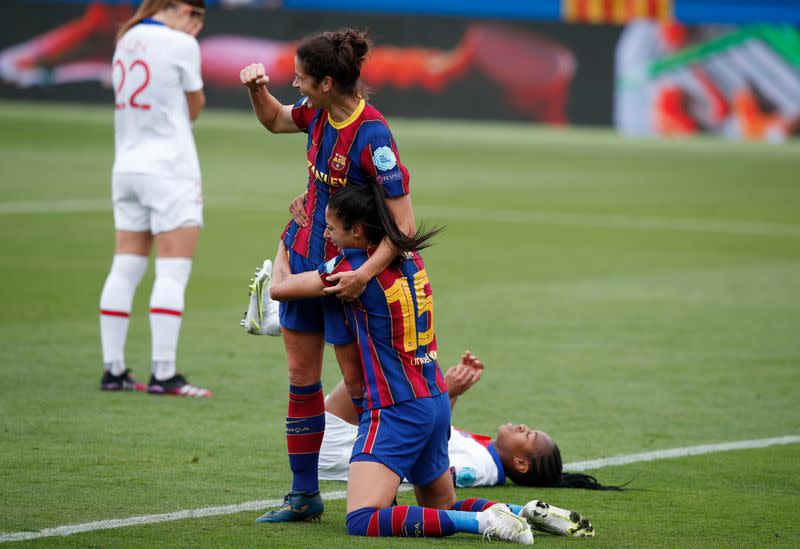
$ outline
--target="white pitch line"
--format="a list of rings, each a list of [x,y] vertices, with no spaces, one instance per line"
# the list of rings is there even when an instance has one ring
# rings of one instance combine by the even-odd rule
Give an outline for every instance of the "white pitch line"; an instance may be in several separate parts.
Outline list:
[[[99,212],[111,210],[112,205],[111,198],[106,199],[82,199],[60,200],[28,201],[0,202],[0,215],[16,215],[58,213],[66,213]]]
[[[580,471],[591,470],[605,467],[623,465],[633,463],[699,455],[736,450],[764,448],[769,446],[784,445],[800,443],[800,436],[784,436],[781,437],[695,446],[616,456],[612,457],[565,464],[562,469],[570,471]]]
[[[474,220],[485,222],[586,227],[597,227],[615,229],[626,229],[687,232],[795,238],[800,237],[800,225],[783,223],[758,222],[693,218],[675,218],[652,216],[642,216],[583,214],[556,212],[487,209],[440,206],[431,207],[421,206],[416,209],[420,215],[426,216],[433,220],[437,219]]]
[[[477,220],[488,222],[585,227],[595,227],[619,229],[667,231],[796,238],[800,237],[800,225],[782,223],[758,222],[693,218],[673,218],[650,216],[607,215],[487,209],[440,206],[431,207],[421,206],[417,208],[419,213],[432,219]],[[110,211],[112,207],[111,200],[102,199],[0,202],[0,216],[57,213],[88,213]],[[232,207],[250,209],[254,205],[224,198],[212,198],[206,201],[208,207]],[[272,212],[285,211],[273,204],[265,206],[259,205],[258,209]]]
[[[121,519],[115,519],[49,528],[34,532],[23,532],[0,534],[0,542],[23,541],[47,537],[64,536],[93,531],[165,522],[193,518],[235,514],[245,511],[255,511],[280,505],[283,500],[261,500],[236,504],[178,511],[172,513],[138,516]],[[800,443],[800,436],[784,436],[781,437],[695,446],[632,454],[565,464],[564,469],[570,471],[581,471],[626,464],[698,455],[736,450],[764,448],[777,445],[784,445]],[[323,499],[330,500],[342,499],[346,497],[346,490],[322,493]],[[410,486],[402,486],[401,491],[410,490]]]

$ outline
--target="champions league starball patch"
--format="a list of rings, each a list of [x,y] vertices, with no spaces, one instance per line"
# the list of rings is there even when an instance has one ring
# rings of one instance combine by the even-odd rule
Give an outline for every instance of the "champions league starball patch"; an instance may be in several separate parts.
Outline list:
[[[457,472],[456,479],[457,486],[462,487],[467,487],[472,485],[476,482],[477,478],[476,471],[471,467],[464,467]]]
[[[397,160],[391,148],[387,146],[381,146],[373,152],[373,162],[378,171],[383,171],[392,170],[397,164]]]
[[[330,275],[333,271],[336,265],[336,256],[325,263],[324,266],[325,272]]]

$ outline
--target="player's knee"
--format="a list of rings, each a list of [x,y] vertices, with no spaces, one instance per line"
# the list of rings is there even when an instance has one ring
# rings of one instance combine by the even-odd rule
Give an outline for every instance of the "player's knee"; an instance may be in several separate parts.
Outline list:
[[[454,493],[440,502],[439,509],[452,509],[456,503],[457,499],[455,493]]]
[[[372,515],[378,511],[378,509],[374,507],[364,507],[351,512],[346,515],[346,527],[349,535],[358,536],[366,536]]]
[[[294,369],[290,363],[288,373],[289,385],[296,387],[308,387],[321,382],[319,375],[314,372],[309,371],[307,368],[299,367],[294,367]]]

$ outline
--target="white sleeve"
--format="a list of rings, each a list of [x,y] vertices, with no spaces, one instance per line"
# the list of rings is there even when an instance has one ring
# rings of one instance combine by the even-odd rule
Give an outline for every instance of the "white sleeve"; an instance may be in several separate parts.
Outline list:
[[[181,86],[184,92],[193,92],[201,90],[203,86],[201,71],[201,57],[199,44],[195,38],[188,35],[185,35],[186,40],[182,40],[176,56],[178,66],[181,77]]]
[[[483,486],[492,486],[497,484],[499,479],[498,468],[491,455],[486,448],[471,438],[451,427],[451,435],[448,448],[450,464],[455,484],[458,487]]]

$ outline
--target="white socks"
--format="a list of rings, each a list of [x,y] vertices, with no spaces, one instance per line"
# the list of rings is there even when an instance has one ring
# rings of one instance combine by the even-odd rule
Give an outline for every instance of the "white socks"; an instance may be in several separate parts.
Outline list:
[[[155,262],[156,276],[150,299],[150,316],[152,347],[153,375],[161,381],[175,376],[175,358],[184,305],[184,294],[191,270],[192,260],[188,258],[157,258]],[[104,366],[113,375],[121,375],[125,370],[124,350],[134,294],[147,269],[148,257],[129,254],[116,254],[100,297],[100,326],[102,351]]]
[[[150,300],[150,318],[152,347],[153,375],[157,380],[162,381],[173,377],[176,371],[175,364],[176,351],[184,306],[184,296],[192,265],[192,260],[188,258],[156,258],[155,267],[156,276]]]
[[[146,271],[148,260],[147,256],[124,254],[114,255],[111,268],[104,285],[100,300],[100,324],[102,355],[105,367],[109,369],[112,375],[120,375],[125,371],[124,350],[133,298],[136,289]]]

